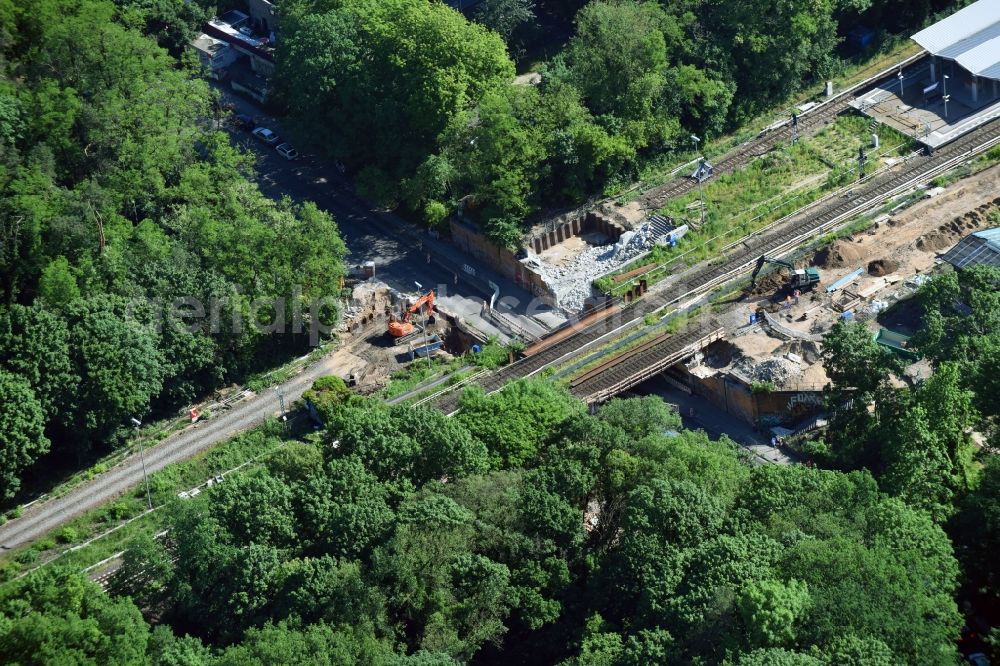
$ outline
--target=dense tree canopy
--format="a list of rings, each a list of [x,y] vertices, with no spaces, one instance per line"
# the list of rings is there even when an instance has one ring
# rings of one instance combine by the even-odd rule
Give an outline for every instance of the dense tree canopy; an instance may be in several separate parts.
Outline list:
[[[515,72],[501,40],[484,28],[468,21],[444,4],[422,0],[351,0],[337,4],[320,1],[290,3],[285,11],[285,34],[279,47],[278,75],[285,102],[312,143],[348,165],[366,168],[362,182],[370,184],[409,176],[433,150],[437,137],[456,113],[476,104],[483,94],[508,82]]]
[[[301,351],[309,343],[308,331],[288,331],[294,307],[309,313],[311,301],[338,295],[345,249],[331,217],[311,204],[267,200],[252,182],[252,162],[209,124],[213,92],[177,57],[208,12],[207,3],[143,0],[136,2],[101,0],[32,2],[13,0],[0,11],[0,360],[5,385],[25,404],[20,417],[34,423],[40,413],[45,434],[25,425],[23,435],[35,444],[11,446],[19,451],[4,472],[16,475],[52,444],[53,454],[75,461],[76,455],[120,441],[130,419],[175,409],[233,380]],[[277,325],[258,331],[253,322]]]
[[[502,245],[518,247],[526,220],[539,211],[577,203],[608,185],[630,183],[648,159],[693,148],[689,136],[715,137],[782,103],[804,85],[825,79],[843,67],[842,36],[855,27],[890,25],[895,31],[918,28],[931,12],[931,2],[901,3],[897,0],[833,0],[763,3],[740,0],[695,0],[673,3],[650,0],[482,0],[465,16],[440,1],[294,0],[282,4],[284,26],[278,61],[277,96],[304,138],[357,170],[357,183],[381,204],[402,206],[431,225],[441,224],[452,210],[462,210]],[[508,43],[511,56],[525,58],[540,76],[540,84],[513,83],[513,66],[499,36]]]
[[[504,397],[470,395],[463,403],[481,418],[487,398],[498,416],[539,426],[539,431],[516,463],[509,457],[482,458],[475,466],[454,467],[455,452],[442,439],[498,450],[491,426],[473,433],[462,419],[448,421],[419,409],[396,410],[353,396],[327,408],[332,421],[314,457],[295,447],[278,452],[263,469],[231,476],[198,498],[171,506],[171,552],[148,539],[135,542],[111,590],[134,598],[163,625],[145,639],[150,655],[189,655],[192,663],[386,663],[452,664],[476,660],[578,664],[702,663],[707,664],[952,664],[960,621],[954,597],[959,569],[948,538],[926,513],[880,492],[870,473],[748,465],[734,444],[681,429],[676,415],[657,398],[612,401],[595,416],[568,407],[572,399],[541,382],[526,382]],[[24,651],[41,640],[18,631],[5,635]],[[968,511],[988,514],[988,491]],[[48,623],[65,622],[64,616],[40,608]]]

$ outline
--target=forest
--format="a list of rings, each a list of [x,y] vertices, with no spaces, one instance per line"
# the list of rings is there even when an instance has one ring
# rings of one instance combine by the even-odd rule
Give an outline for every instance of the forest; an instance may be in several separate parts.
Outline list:
[[[105,592],[70,567],[56,563],[0,587],[0,653],[11,664],[442,664],[693,664],[733,666],[954,665],[960,658],[957,647],[977,631],[980,648],[1000,658],[1000,636],[988,630],[1000,601],[1000,460],[985,447],[997,447],[1000,269],[980,268],[937,276],[922,287],[916,300],[925,324],[918,343],[934,371],[924,383],[901,384],[902,369],[859,322],[839,323],[823,342],[831,420],[823,439],[805,444],[802,465],[757,464],[734,442],[684,428],[675,409],[655,396],[611,400],[592,413],[557,384],[541,379],[521,380],[494,394],[467,388],[453,418],[429,407],[393,406],[354,393],[337,377],[323,377],[306,393],[324,427],[274,447],[268,458],[217,483],[195,498],[175,498],[166,506],[162,534],[134,538]],[[283,429],[264,427],[242,436],[256,441],[279,437]]]
[[[311,204],[267,200],[253,182],[253,162],[212,127],[218,104],[194,68],[181,62],[142,31],[160,36],[166,47],[178,46],[167,18],[149,19],[162,4],[181,12],[186,3],[114,4],[106,0],[18,0],[0,3],[2,70],[0,74],[0,500],[10,498],[19,488],[22,471],[49,451],[43,476],[62,464],[72,467],[121,443],[131,430],[130,419],[170,413],[224,385],[308,348],[309,333],[266,334],[251,323],[277,320],[275,300],[284,301],[288,318],[296,301],[308,312],[313,300],[339,295],[345,249],[332,218]]]
[[[895,34],[917,29],[948,2],[885,0],[839,0],[756,2],[745,0],[686,0],[668,3],[651,0],[481,0],[468,21],[442,3],[423,0],[286,0],[281,3],[283,34],[278,50],[275,102],[288,112],[305,140],[354,169],[359,188],[383,206],[400,208],[431,225],[442,225],[456,209],[481,225],[497,243],[516,249],[527,224],[546,211],[579,205],[584,199],[634,183],[645,163],[692,150],[692,133],[703,140],[737,129],[761,113],[784,106],[791,93],[840,72],[852,53],[844,37],[854,28],[877,30],[876,44],[890,44]],[[515,58],[541,76],[538,85],[514,84]]]
[[[0,592],[0,651],[10,663],[293,664],[401,664],[512,663],[640,665],[676,663],[775,666],[956,664],[956,642],[964,622],[956,598],[963,586],[997,599],[998,562],[991,554],[1000,537],[1000,468],[995,457],[976,467],[977,484],[953,496],[943,516],[891,480],[913,469],[905,460],[873,472],[750,464],[744,451],[724,437],[718,441],[682,427],[677,413],[657,397],[614,399],[593,415],[560,388],[540,380],[520,381],[493,395],[467,391],[457,416],[354,396],[337,377],[320,380],[308,395],[327,426],[279,450],[265,464],[227,479],[196,499],[172,502],[164,539],[137,538],[105,593],[75,572],[51,566]],[[946,475],[931,465],[922,483],[948,483]]]
[[[831,439],[829,467],[755,465],[737,444],[683,428],[676,412],[657,397],[614,399],[593,415],[561,388],[541,380],[520,381],[493,395],[468,389],[454,419],[429,408],[390,405],[352,394],[340,379],[328,376],[307,394],[326,426],[282,448],[259,467],[230,477],[193,501],[177,499],[168,508],[168,536],[136,538],[105,593],[69,569],[50,566],[0,593],[0,652],[12,663],[291,664],[624,664],[681,663],[772,666],[955,664],[961,627],[958,598],[995,607],[1000,600],[995,548],[1000,538],[1000,463],[965,456],[969,484],[955,488],[956,469],[938,467],[966,423],[937,424],[918,441],[894,420],[875,425],[885,441],[878,465],[866,468],[860,449]],[[917,414],[927,394],[972,393],[942,359],[934,379],[913,394],[897,390],[895,400]],[[837,332],[829,362],[880,363],[850,326]],[[947,277],[924,293],[929,313],[953,284]],[[832,391],[846,391],[854,377],[841,376]],[[920,466],[911,442],[934,464]],[[847,410],[837,417],[857,422],[858,413]]]
[[[806,666],[954,665],[978,610],[1000,608],[1000,462],[986,450],[999,446],[1000,270],[980,269],[938,275],[916,297],[924,326],[913,342],[934,371],[922,384],[902,383],[900,366],[859,323],[840,323],[823,343],[830,424],[822,438],[802,445],[808,465],[755,465],[737,443],[684,428],[676,411],[656,396],[611,400],[592,413],[556,383],[540,378],[511,384],[498,393],[467,389],[455,415],[354,395],[338,377],[323,377],[307,394],[323,425],[192,498],[176,498],[163,509],[166,531],[132,541],[106,591],[58,561],[0,587],[0,661],[11,664],[152,664],[156,666],[311,664],[482,664]],[[339,293],[345,251],[332,218],[311,204],[266,199],[255,185],[252,159],[214,128],[221,110],[183,48],[188,36],[215,7],[167,0],[10,0],[0,3],[0,291],[0,498],[16,493],[25,470],[54,456],[79,461],[124,442],[131,418],[154,416],[306,348],[306,333],[264,334],[229,322],[271,321],[274,298],[304,303]],[[278,101],[323,151],[349,165],[362,191],[438,223],[461,204],[503,243],[516,237],[532,212],[629,180],[656,153],[685,150],[690,132],[709,137],[736,127],[802,86],[842,67],[839,39],[854,24],[901,31],[923,23],[939,6],[898,0],[653,2],[484,0],[469,18],[429,0],[287,0],[282,6]],[[539,86],[512,86],[516,61],[552,26],[567,26],[568,43],[541,64]],[[217,302],[223,326],[206,326],[195,305]],[[991,657],[1000,659],[1000,635],[980,636]],[[264,426],[242,437],[277,440],[279,428]]]

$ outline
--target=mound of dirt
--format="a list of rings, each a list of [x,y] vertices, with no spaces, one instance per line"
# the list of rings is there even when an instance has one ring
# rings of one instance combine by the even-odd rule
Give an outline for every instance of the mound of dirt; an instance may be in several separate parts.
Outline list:
[[[813,265],[821,268],[832,269],[843,268],[857,265],[861,258],[861,253],[857,248],[847,241],[840,240],[822,249],[815,254],[812,261]]]
[[[915,243],[917,248],[929,252],[938,252],[954,246],[963,236],[989,226],[993,223],[988,217],[1000,203],[1000,196],[992,201],[985,203],[970,211],[942,225],[935,230],[918,238]]]
[[[771,273],[759,279],[755,287],[748,295],[752,297],[756,297],[769,296],[783,288],[788,279],[787,271],[783,270],[779,270]]]
[[[891,274],[899,269],[899,262],[888,258],[883,258],[868,263],[867,270],[868,274],[875,277],[880,277]]]

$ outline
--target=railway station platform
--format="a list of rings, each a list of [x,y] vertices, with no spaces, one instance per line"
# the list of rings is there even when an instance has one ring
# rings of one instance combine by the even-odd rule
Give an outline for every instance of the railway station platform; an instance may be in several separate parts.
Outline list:
[[[962,84],[962,80],[952,79],[948,81],[947,93],[949,97],[946,116],[943,94],[943,79],[934,82],[927,78],[911,76],[904,79],[902,93],[898,82],[887,83],[850,102],[851,106],[865,115],[898,131],[933,149],[948,143],[1000,116],[1000,85],[995,81],[981,82],[974,98],[970,87]]]
[[[913,35],[912,39],[931,55],[926,62],[928,68],[911,71],[900,71],[896,79],[856,99],[851,105],[865,114],[912,137],[932,150],[952,141],[1000,116],[1000,3],[996,0],[977,0]]]

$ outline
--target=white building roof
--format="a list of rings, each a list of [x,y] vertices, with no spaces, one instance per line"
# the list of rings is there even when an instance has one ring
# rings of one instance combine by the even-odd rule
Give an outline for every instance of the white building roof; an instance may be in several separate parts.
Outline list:
[[[1000,0],[979,0],[914,35],[912,39],[929,52],[937,56],[957,61],[961,66],[977,76],[1000,79]]]
[[[198,37],[191,41],[191,46],[197,50],[202,52],[210,57],[214,57],[217,53],[229,47],[228,43],[203,33]]]

